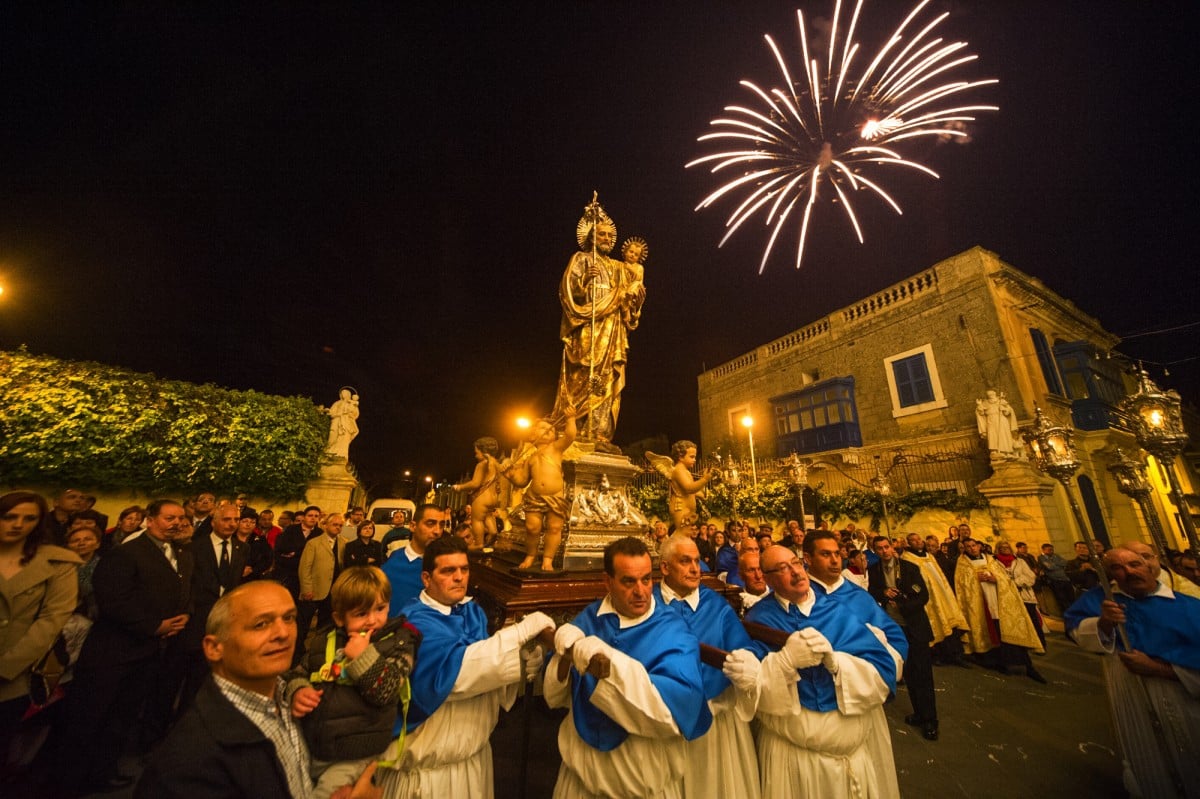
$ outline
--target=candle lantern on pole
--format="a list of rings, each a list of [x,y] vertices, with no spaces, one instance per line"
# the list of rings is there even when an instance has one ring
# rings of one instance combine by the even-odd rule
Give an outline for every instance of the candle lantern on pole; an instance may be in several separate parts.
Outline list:
[[[1140,446],[1158,460],[1163,466],[1169,481],[1172,497],[1177,508],[1191,552],[1194,556],[1200,553],[1200,546],[1194,521],[1174,467],[1175,460],[1189,441],[1183,428],[1180,395],[1173,390],[1162,392],[1140,364],[1137,371],[1138,386],[1136,392],[1122,399],[1121,406]]]
[[[1149,498],[1152,491],[1151,486],[1145,475],[1144,464],[1131,458],[1119,448],[1116,451],[1116,460],[1106,468],[1114,477],[1119,491],[1132,498],[1138,503],[1160,558],[1164,562],[1169,562],[1167,541],[1160,519]]]

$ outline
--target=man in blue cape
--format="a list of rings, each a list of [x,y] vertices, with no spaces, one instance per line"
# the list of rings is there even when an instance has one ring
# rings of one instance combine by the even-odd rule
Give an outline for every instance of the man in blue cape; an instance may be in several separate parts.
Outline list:
[[[555,638],[556,655],[545,675],[545,697],[550,706],[570,709],[558,732],[562,762],[554,795],[560,799],[591,797],[680,797],[686,754],[685,743],[706,733],[712,721],[701,678],[698,640],[680,616],[654,599],[651,558],[643,540],[629,537],[610,542],[603,553],[607,597],[588,606],[569,624],[561,626]],[[558,673],[558,664],[565,659],[575,666],[561,680]],[[596,666],[602,661],[607,663],[607,674]]]
[[[412,695],[407,718],[397,719],[397,739],[382,757],[381,781],[388,799],[416,796],[465,796],[489,799],[494,796],[492,753],[489,740],[501,707],[511,709],[522,677],[532,677],[542,666],[541,650],[529,643],[542,631],[555,625],[544,613],[536,612],[488,637],[485,613],[466,595],[469,573],[466,541],[456,536],[443,536],[432,540],[424,550],[422,578],[425,588],[402,612],[424,636],[410,680]]]
[[[392,552],[381,567],[393,587],[388,618],[397,618],[406,606],[415,600],[424,588],[422,577],[422,560],[427,546],[442,535],[446,514],[439,506],[424,503],[416,509],[414,516],[415,529],[406,545]]]
[[[1200,784],[1194,778],[1195,753],[1200,750],[1200,600],[1176,593],[1160,579],[1161,567],[1127,545],[1106,552],[1104,561],[1108,576],[1117,583],[1111,600],[1106,599],[1101,585],[1087,591],[1065,612],[1066,633],[1086,650],[1108,655],[1104,660],[1104,675],[1125,763],[1125,785],[1131,796],[1200,798]],[[1130,649],[1117,638],[1117,625],[1124,625]],[[1157,732],[1152,721],[1155,714],[1163,723]]]
[[[803,562],[784,546],[771,546],[761,561],[772,594],[747,612],[746,620],[791,633],[781,651],[771,652],[758,641],[754,644],[763,657],[760,675],[758,754],[764,799],[817,795],[825,799],[900,796],[889,732],[881,706],[894,691],[907,649],[902,632],[860,587],[847,585],[832,593],[812,588]]]

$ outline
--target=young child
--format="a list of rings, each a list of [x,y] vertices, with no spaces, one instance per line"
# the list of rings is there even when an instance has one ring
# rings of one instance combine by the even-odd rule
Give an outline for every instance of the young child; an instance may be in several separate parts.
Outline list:
[[[406,715],[410,696],[409,679],[414,663],[421,635],[402,617],[388,620],[392,585],[378,567],[362,566],[346,568],[336,579],[331,590],[333,626],[318,631],[303,659],[287,676],[287,699],[294,717],[299,718],[312,759],[312,775],[317,781],[313,799],[326,799],[353,783],[359,774],[390,745],[398,711]]]

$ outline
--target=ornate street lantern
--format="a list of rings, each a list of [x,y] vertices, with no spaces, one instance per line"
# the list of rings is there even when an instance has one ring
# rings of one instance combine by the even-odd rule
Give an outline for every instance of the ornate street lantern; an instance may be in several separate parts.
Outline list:
[[[1134,460],[1117,448],[1115,461],[1106,468],[1113,475],[1119,491],[1137,502],[1141,510],[1160,558],[1164,563],[1168,562],[1166,537],[1157,513],[1149,499],[1153,489],[1146,477],[1143,463]]]
[[[1121,407],[1141,447],[1155,457],[1164,467],[1170,484],[1172,497],[1177,508],[1193,555],[1200,553],[1200,543],[1192,516],[1174,467],[1175,460],[1189,441],[1183,428],[1180,395],[1173,390],[1162,392],[1139,363],[1137,371],[1138,385],[1137,392],[1122,399]]]
[[[790,482],[796,493],[799,504],[801,529],[806,529],[804,501],[804,491],[808,484],[808,472],[809,464],[801,460],[794,451],[786,463],[786,473]]]
[[[880,496],[883,513],[886,532],[889,539],[892,537],[890,525],[890,521],[887,502],[887,498],[890,494],[890,485],[886,475],[881,472],[879,465],[879,458],[881,457],[877,455],[875,465],[876,475],[871,480],[871,486]]]
[[[1078,528],[1087,544],[1089,558],[1100,579],[1100,583],[1107,598],[1112,600],[1112,589],[1103,563],[1096,554],[1093,535],[1075,498],[1071,485],[1075,473],[1080,466],[1072,440],[1073,432],[1065,426],[1053,424],[1043,413],[1040,407],[1035,406],[1035,417],[1031,427],[1021,429],[1021,433],[1031,452],[1034,464],[1042,471],[1060,482],[1064,488]],[[1127,651],[1130,647],[1123,625],[1118,625],[1118,630]]]

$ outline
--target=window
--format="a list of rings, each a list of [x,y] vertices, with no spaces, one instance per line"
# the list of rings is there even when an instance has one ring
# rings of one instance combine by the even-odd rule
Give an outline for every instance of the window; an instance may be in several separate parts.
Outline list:
[[[893,416],[898,417],[946,407],[948,403],[943,394],[931,344],[884,359],[884,365],[893,407]]]
[[[827,380],[786,395],[769,399],[775,413],[777,456],[784,457],[793,453],[805,454],[862,445],[854,399],[854,377],[842,377]]]
[[[1048,341],[1042,331],[1036,328],[1029,328],[1030,333],[1039,365],[1049,392],[1059,396],[1064,396],[1065,394],[1054,356]]]

